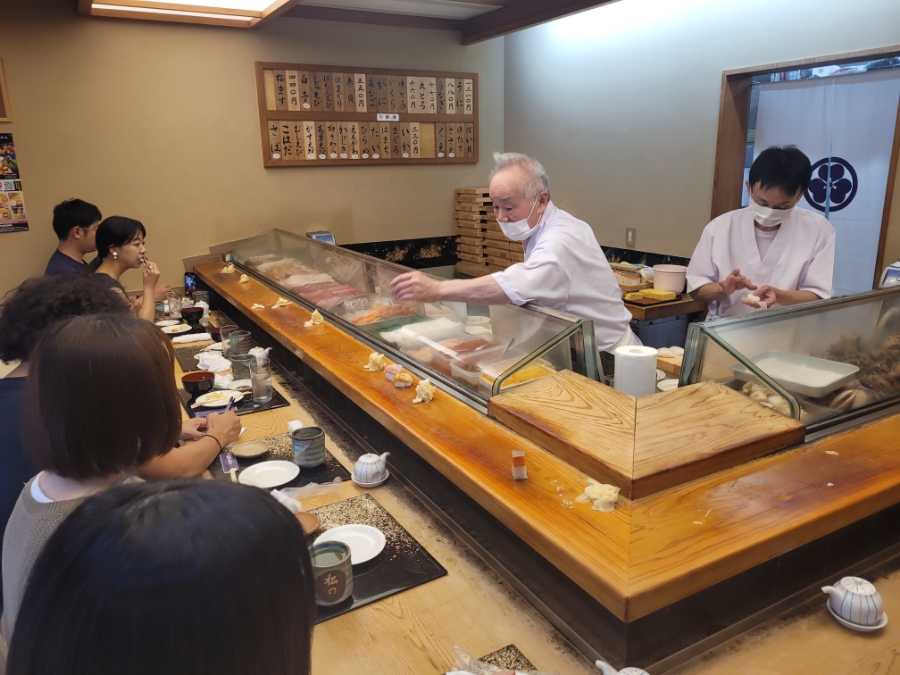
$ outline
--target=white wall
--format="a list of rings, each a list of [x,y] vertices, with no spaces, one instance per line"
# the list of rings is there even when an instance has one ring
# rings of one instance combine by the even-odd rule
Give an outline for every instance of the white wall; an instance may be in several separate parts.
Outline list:
[[[820,0],[622,0],[615,3],[506,37],[505,149],[535,155],[548,167],[554,202],[592,225],[601,244],[624,247],[625,227],[637,227],[637,249],[688,257],[709,218],[722,73],[726,70],[900,44],[900,0],[857,0],[853,3]],[[900,228],[900,203],[895,202],[893,223]]]

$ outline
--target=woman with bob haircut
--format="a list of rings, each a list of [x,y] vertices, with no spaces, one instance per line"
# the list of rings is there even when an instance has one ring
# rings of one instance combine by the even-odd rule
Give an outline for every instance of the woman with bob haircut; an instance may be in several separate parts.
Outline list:
[[[111,216],[101,222],[96,233],[97,256],[88,266],[87,273],[95,280],[127,297],[125,289],[120,280],[123,273],[130,269],[139,269],[143,263],[143,296],[133,302],[133,308],[136,314],[153,323],[155,316],[155,301],[164,299],[169,286],[165,284],[156,287],[161,273],[156,264],[146,259],[144,241],[146,237],[146,229],[141,222],[127,217]]]
[[[3,542],[3,587],[4,609],[2,632],[7,641],[13,633],[17,612],[31,567],[51,532],[87,497],[125,480],[141,466],[169,452],[182,432],[181,411],[175,385],[171,345],[154,325],[131,315],[94,315],[65,319],[46,328],[33,353],[25,393],[23,433],[24,446],[41,471],[24,486],[8,521]]]
[[[311,639],[316,610],[308,543],[295,517],[262,490],[237,484],[173,482],[119,486],[86,500],[56,529],[33,568],[9,654],[8,675],[309,675]]]

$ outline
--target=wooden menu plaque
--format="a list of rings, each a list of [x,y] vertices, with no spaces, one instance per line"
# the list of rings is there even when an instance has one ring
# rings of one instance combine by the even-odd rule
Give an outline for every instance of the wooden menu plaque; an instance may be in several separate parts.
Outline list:
[[[358,67],[256,62],[257,90],[264,167],[301,167],[382,164],[443,164],[476,163],[478,159],[478,75],[474,73],[394,70]]]

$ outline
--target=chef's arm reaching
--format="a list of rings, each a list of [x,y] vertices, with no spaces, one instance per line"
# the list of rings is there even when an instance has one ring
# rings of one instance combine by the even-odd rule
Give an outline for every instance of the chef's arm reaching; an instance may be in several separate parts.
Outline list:
[[[703,285],[691,292],[691,296],[695,299],[708,304],[724,298],[741,289],[756,290],[758,287],[750,282],[748,278],[740,273],[740,269],[736,269],[725,279],[718,282],[711,282]]]
[[[505,304],[511,301],[491,275],[465,280],[458,279],[441,281],[416,271],[400,275],[391,282],[391,290],[394,298],[401,301],[434,302],[441,300],[490,304]]]
[[[756,294],[760,301],[766,303],[767,307],[771,307],[776,304],[783,306],[799,304],[814,301],[822,298],[812,291],[804,290],[799,290],[791,291],[778,289],[767,285],[763,285]],[[747,300],[742,297],[742,302],[751,306],[757,306],[752,302]]]

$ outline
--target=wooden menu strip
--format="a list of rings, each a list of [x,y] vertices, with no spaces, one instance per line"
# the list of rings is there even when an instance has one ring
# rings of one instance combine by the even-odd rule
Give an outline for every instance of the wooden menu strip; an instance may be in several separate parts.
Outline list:
[[[627,555],[630,509],[628,503],[609,514],[599,514],[581,505],[568,509],[562,502],[582,492],[586,477],[574,468],[459,401],[440,391],[433,402],[426,405],[411,405],[412,390],[398,390],[379,373],[368,373],[362,369],[371,350],[327,323],[311,330],[302,326],[311,314],[295,304],[278,310],[268,309],[279,296],[255,280],[241,285],[235,274],[221,274],[222,264],[209,264],[194,268],[200,278],[236,308],[250,318],[421,456],[616,615],[624,615],[627,586]],[[511,477],[511,450],[525,448],[530,479],[516,482]],[[254,302],[267,306],[266,310],[249,310]]]
[[[355,112],[337,111],[332,108],[325,110],[313,111],[301,110],[268,110],[265,119],[278,120],[293,120],[308,119],[312,120],[327,119],[339,119],[345,121],[377,121],[377,112]],[[466,120],[459,116],[421,113],[401,113],[400,122],[443,123],[455,123],[465,128]],[[333,86],[331,96],[333,100]]]

